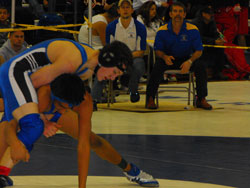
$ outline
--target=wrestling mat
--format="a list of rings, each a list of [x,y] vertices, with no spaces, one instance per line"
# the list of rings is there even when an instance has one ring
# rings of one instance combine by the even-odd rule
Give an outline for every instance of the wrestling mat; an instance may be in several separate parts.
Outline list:
[[[110,107],[108,107],[107,103],[98,104],[98,108],[100,109],[104,109],[120,111],[137,112],[145,113],[150,112],[167,112],[186,111],[197,111],[204,110],[199,108],[195,108],[191,105],[189,106],[185,103],[178,103],[170,102],[160,101],[158,109],[146,109],[145,106],[145,101],[141,101],[137,103],[133,103],[126,101],[128,102],[119,102],[111,104],[110,103]],[[224,108],[214,107],[213,105],[213,110],[222,109]]]

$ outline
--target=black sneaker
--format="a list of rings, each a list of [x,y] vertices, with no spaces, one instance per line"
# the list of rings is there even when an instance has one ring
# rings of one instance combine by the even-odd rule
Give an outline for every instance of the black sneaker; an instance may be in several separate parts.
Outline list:
[[[8,186],[13,186],[13,182],[10,177],[4,175],[0,175],[0,187],[2,188]]]
[[[140,100],[140,96],[138,92],[134,93],[131,93],[130,91],[130,101],[133,103],[138,102]]]

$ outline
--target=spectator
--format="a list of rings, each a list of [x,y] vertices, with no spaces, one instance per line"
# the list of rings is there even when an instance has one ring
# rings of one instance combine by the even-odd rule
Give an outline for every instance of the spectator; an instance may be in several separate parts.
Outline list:
[[[139,10],[140,8],[145,2],[149,1],[151,0],[133,0],[133,7],[135,11]],[[154,0],[155,4],[156,2],[157,7],[162,7],[167,8],[169,6],[168,1],[169,0]]]
[[[106,0],[106,2],[104,6],[104,10],[106,10],[106,11],[113,6],[114,3],[117,3],[117,5],[119,1],[117,0]]]
[[[104,5],[105,7],[106,1],[107,0],[93,0],[92,3],[92,16],[99,14],[101,14],[105,12]],[[88,17],[88,7],[84,12],[84,16]],[[88,5],[89,0],[84,0],[85,5]]]
[[[129,82],[128,87],[130,91],[130,98],[131,102],[137,102],[140,100],[140,96],[138,92],[138,86],[140,78],[142,77],[145,71],[145,64],[143,58],[144,52],[146,49],[146,37],[147,35],[145,26],[138,21],[132,17],[133,9],[131,0],[120,0],[118,6],[118,13],[120,14],[120,18],[112,22],[107,26],[106,33],[106,44],[110,43],[115,40],[121,41],[128,45],[128,46],[132,52],[133,58],[133,65],[130,74]]]
[[[203,44],[216,45],[224,45],[225,42],[223,38],[220,37],[220,34],[217,29],[216,24],[213,17],[213,12],[212,8],[208,6],[203,6],[198,15],[192,22],[194,24],[198,27],[201,36],[202,42]],[[210,48],[205,48],[202,55],[199,60],[201,61],[205,61],[207,63],[207,67],[212,69],[214,79],[226,79],[226,78],[222,73],[225,63],[225,58],[224,49],[220,48],[212,48],[208,47]]]
[[[157,13],[157,9],[156,4],[154,1],[147,1],[142,5],[138,11],[138,13],[137,20],[145,25],[145,26],[147,30],[147,40],[150,46],[154,46],[153,45],[152,41],[154,41],[156,34],[156,33],[160,26],[162,22],[159,18]]]
[[[128,45],[128,46],[132,52],[133,56],[133,64],[129,80],[130,98],[131,102],[139,102],[140,98],[138,91],[138,84],[141,77],[145,71],[145,64],[143,58],[144,51],[146,48],[146,28],[138,21],[132,18],[133,9],[131,0],[120,0],[118,4],[118,13],[120,14],[120,18],[108,24],[106,31],[106,43],[108,44],[114,40],[118,40],[123,42]],[[102,102],[101,98],[103,86],[103,82],[100,82],[96,80],[93,86],[92,93],[93,100],[97,102]]]
[[[198,28],[192,24],[188,23],[185,19],[186,14],[186,10],[185,6],[181,3],[172,3],[170,10],[170,14],[171,20],[166,24],[159,29],[157,33],[155,41],[154,48],[158,57],[155,64],[150,77],[146,92],[147,97],[146,102],[146,108],[152,109],[156,109],[157,107],[154,101],[154,99],[165,70],[170,69],[181,69],[181,73],[188,73],[190,69],[194,71],[196,76],[197,102],[197,107],[202,108],[208,110],[212,110],[212,105],[208,104],[205,98],[207,95],[207,76],[205,66],[202,61],[195,61],[201,56],[203,48]]]
[[[147,69],[149,69],[148,75],[151,70],[152,70],[154,62],[153,53],[153,46],[157,30],[159,29],[160,25],[162,25],[163,22],[159,17],[157,13],[157,7],[155,2],[153,1],[147,1],[142,5],[138,11],[138,13],[137,20],[145,25],[147,32],[147,43],[149,46],[149,55],[145,55],[144,57],[145,61],[148,61],[147,57],[148,58],[150,58],[150,65],[146,64],[147,65],[148,65]]]
[[[237,17],[238,25],[238,44],[241,46],[246,46],[246,41],[245,36],[248,35],[248,11],[249,1],[247,0],[238,0],[240,7],[241,7],[238,18]]]
[[[224,34],[225,38],[225,39],[228,43],[232,43],[237,33],[237,24],[236,15],[237,15],[239,11],[238,10],[234,8],[236,3],[235,4],[235,0],[223,0],[217,1],[219,0],[214,0],[213,2],[213,6],[215,10],[215,19],[218,29]]]
[[[10,28],[11,27],[8,19],[10,15],[8,10],[7,8],[2,6],[1,8],[0,6],[0,29]],[[8,37],[7,38],[8,32],[0,32],[0,47],[7,41]]]
[[[113,4],[111,8],[104,13],[103,14],[99,14],[95,16],[93,16],[92,21],[92,42],[91,46],[95,49],[101,49],[106,43],[105,37],[106,35],[106,29],[107,25],[119,16],[118,12],[117,11],[117,4]],[[79,42],[88,43],[88,32],[89,34],[88,27],[90,26],[86,25],[83,25],[80,29],[80,34],[79,32],[78,38]]]
[[[23,51],[27,48],[27,44],[24,40],[24,32],[20,30],[16,31],[14,31],[9,33],[9,38],[0,49],[0,65],[7,61],[11,58],[17,55]]]
[[[187,7],[187,14],[186,19],[193,19],[197,17],[198,15],[199,17],[200,11],[201,9],[206,6],[212,6],[212,1],[214,0],[178,0],[181,2]]]
[[[217,26],[221,33],[223,33],[225,42],[225,46],[235,46],[234,41],[238,31],[238,23],[236,18],[240,14],[241,8],[238,3],[234,0],[222,0],[218,1],[214,0],[214,6],[216,7],[215,18],[215,19]],[[230,48],[226,48],[224,51],[225,55],[226,53],[227,58],[233,67],[232,68],[223,70],[223,74],[227,76],[231,79],[241,79],[248,76],[250,73],[250,66],[247,62],[245,57],[244,50],[240,49]],[[240,33],[244,30],[241,28]]]

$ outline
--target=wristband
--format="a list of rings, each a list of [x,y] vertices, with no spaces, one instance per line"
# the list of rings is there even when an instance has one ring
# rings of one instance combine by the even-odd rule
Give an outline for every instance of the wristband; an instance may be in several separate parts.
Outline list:
[[[190,64],[191,66],[192,64],[193,63],[191,59],[190,59],[188,61]]]

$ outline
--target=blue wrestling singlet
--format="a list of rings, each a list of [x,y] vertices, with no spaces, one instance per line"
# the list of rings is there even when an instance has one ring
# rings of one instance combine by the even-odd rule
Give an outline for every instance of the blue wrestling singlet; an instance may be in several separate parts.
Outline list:
[[[30,48],[11,59],[5,63],[0,67],[0,88],[4,101],[6,118],[9,122],[12,118],[13,120],[12,112],[17,108],[27,103],[31,102],[38,103],[37,96],[35,89],[32,84],[30,77],[30,75],[38,70],[43,67],[48,65],[52,63],[48,58],[47,53],[47,49],[50,44],[55,41],[67,41],[71,42],[80,50],[82,58],[82,63],[75,72],[79,75],[85,73],[88,69],[81,70],[82,66],[86,63],[87,59],[87,55],[84,48],[78,43],[74,41],[66,39],[54,39],[45,41],[34,46]]]

